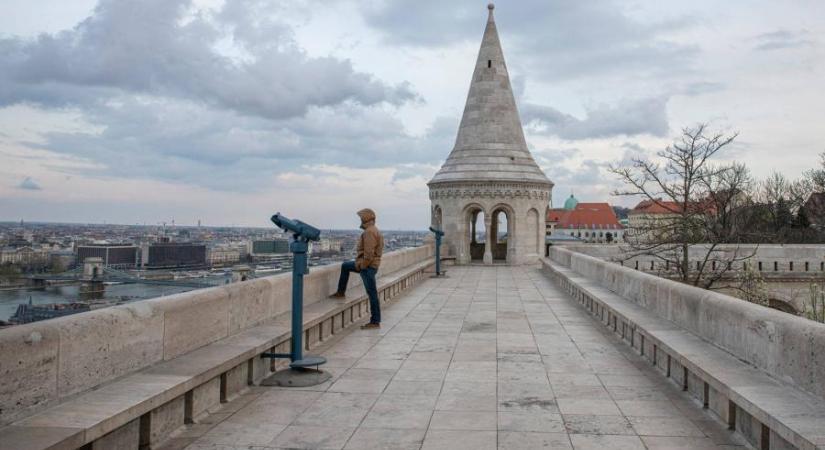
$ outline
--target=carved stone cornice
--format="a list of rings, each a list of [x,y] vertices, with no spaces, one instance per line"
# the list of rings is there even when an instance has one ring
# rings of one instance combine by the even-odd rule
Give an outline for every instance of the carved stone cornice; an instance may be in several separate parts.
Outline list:
[[[457,198],[473,199],[490,198],[513,199],[532,199],[546,201],[550,200],[551,186],[541,183],[505,181],[501,182],[465,182],[430,183],[430,200]]]

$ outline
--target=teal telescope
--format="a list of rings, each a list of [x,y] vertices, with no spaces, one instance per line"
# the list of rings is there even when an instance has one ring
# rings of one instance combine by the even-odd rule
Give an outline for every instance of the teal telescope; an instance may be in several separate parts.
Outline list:
[[[301,240],[305,242],[316,241],[320,240],[320,230],[299,220],[292,220],[278,213],[274,214],[270,220],[278,227],[287,232],[293,233],[295,240]]]
[[[290,250],[293,254],[292,292],[291,349],[290,354],[267,353],[261,356],[272,358],[291,358],[290,368],[298,370],[327,363],[324,357],[304,356],[302,352],[303,308],[303,277],[309,273],[307,256],[308,248],[308,242],[320,240],[320,230],[299,220],[293,220],[277,213],[270,218],[273,223],[284,231],[293,234],[293,240],[290,244]]]
[[[440,252],[441,244],[442,237],[444,236],[444,231],[440,230],[430,226],[429,230],[434,233],[436,242],[435,253],[436,277],[440,277],[442,275],[441,270]]]

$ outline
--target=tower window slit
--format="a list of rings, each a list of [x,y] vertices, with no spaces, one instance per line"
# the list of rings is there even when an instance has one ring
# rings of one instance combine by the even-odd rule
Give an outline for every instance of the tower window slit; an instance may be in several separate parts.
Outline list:
[[[492,66],[492,61],[490,60],[488,60],[488,68],[491,68]]]

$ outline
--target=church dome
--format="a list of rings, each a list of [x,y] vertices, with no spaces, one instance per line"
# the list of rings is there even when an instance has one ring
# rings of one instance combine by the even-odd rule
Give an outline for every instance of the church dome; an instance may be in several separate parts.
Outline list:
[[[565,201],[564,205],[564,209],[567,210],[574,210],[578,204],[579,202],[574,196],[572,193],[571,196]]]

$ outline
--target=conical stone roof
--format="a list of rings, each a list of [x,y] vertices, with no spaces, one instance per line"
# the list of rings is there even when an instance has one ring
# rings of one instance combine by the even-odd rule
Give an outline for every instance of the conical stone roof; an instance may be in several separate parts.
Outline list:
[[[552,186],[550,181],[536,163],[528,150],[511,85],[493,14],[494,6],[490,3],[488,20],[473,75],[465,108],[454,147],[446,161],[430,182],[431,186],[443,183],[462,181],[486,182],[509,181],[537,183]]]

